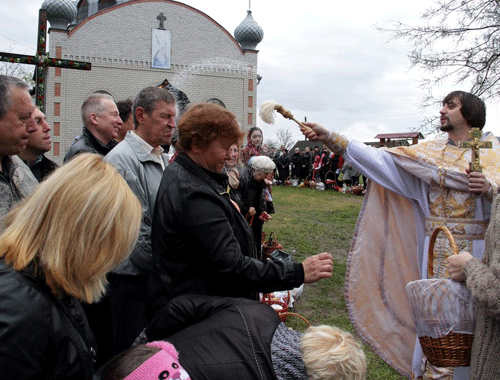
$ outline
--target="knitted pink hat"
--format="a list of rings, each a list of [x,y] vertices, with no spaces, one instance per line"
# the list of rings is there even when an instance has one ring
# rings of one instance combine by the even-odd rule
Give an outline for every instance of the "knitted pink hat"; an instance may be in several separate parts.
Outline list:
[[[161,350],[152,356],[143,363],[135,370],[123,380],[191,380],[189,375],[180,364],[178,360],[178,354],[173,345],[164,341],[155,341],[145,345],[149,346],[161,348]]]

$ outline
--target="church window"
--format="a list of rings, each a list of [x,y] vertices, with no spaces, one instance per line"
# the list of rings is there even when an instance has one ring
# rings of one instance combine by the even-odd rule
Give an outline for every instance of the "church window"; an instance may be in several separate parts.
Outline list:
[[[109,7],[116,5],[116,1],[114,0],[100,0],[98,4],[98,11],[100,11]]]
[[[211,98],[207,100],[206,103],[210,103],[218,105],[224,108],[226,108],[225,104],[220,100],[216,98]]]

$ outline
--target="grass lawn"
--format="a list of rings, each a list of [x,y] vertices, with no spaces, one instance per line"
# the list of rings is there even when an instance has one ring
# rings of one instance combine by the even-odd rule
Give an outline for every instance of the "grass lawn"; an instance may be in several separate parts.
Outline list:
[[[363,197],[350,194],[344,194],[330,190],[320,191],[312,189],[287,186],[274,186],[273,191],[274,206],[276,211],[272,220],[264,224],[264,231],[268,234],[274,230],[278,241],[284,246],[284,250],[292,254],[295,261],[300,262],[308,256],[326,251],[332,253],[334,260],[333,275],[331,279],[324,279],[314,284],[305,285],[304,293],[296,303],[293,310],[307,318],[312,325],[326,324],[333,325],[354,333],[354,329],[351,324],[347,312],[344,295],[344,280],[346,268],[346,260]],[[367,379],[377,379],[384,380],[405,379],[381,360],[365,343],[364,348],[367,358],[368,374]],[[298,318],[290,317],[286,324],[301,331],[305,329],[305,323]]]

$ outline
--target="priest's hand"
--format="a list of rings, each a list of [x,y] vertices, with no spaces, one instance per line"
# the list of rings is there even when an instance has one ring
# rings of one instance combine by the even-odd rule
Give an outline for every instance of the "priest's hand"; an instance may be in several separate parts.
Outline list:
[[[310,140],[315,141],[324,141],[329,137],[330,133],[328,130],[316,123],[308,122],[303,122],[303,124],[310,128],[301,128],[301,132]]]
[[[457,255],[452,255],[447,258],[448,264],[448,271],[452,280],[459,282],[465,280],[465,276],[463,272],[463,268],[466,263],[474,257],[468,252],[464,251]]]
[[[305,259],[302,264],[304,271],[304,283],[312,283],[317,281],[323,278],[329,278],[332,276],[333,264],[333,260],[331,254],[324,252],[317,255],[311,256]]]
[[[470,170],[466,170],[468,175],[469,187],[469,191],[475,193],[483,195],[488,193],[490,189],[490,184],[483,173],[479,172],[471,172]]]

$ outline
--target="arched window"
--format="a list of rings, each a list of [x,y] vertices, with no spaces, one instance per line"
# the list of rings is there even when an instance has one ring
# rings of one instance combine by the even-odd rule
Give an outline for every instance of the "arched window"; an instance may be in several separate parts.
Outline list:
[[[88,0],[80,0],[77,6],[77,24],[78,24],[88,17],[89,7]]]
[[[116,1],[114,0],[99,0],[98,7],[98,11],[100,11],[109,7],[116,5]]]
[[[207,100],[206,103],[210,103],[218,105],[224,108],[226,108],[225,104],[220,100],[216,98],[211,98]]]

